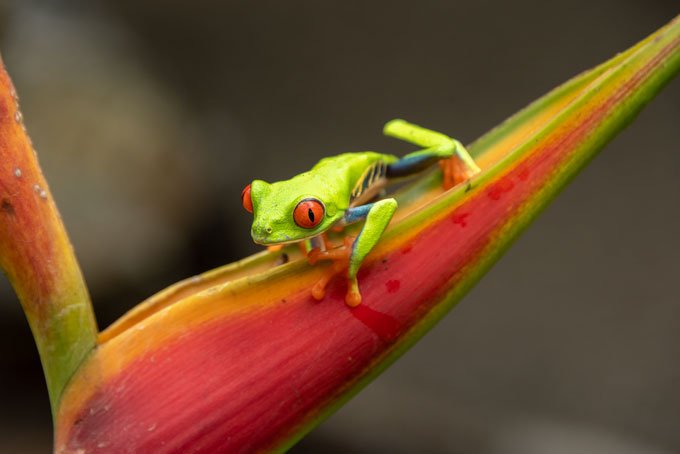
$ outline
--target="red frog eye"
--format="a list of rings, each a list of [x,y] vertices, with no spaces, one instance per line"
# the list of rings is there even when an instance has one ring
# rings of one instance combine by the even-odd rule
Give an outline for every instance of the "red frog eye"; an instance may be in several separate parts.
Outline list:
[[[325,213],[325,209],[323,205],[319,200],[310,198],[311,199],[305,199],[298,203],[294,210],[293,216],[295,222],[298,226],[307,229],[315,228],[323,220]]]
[[[241,195],[243,207],[250,213],[253,213],[253,207],[251,195],[251,184],[248,184],[243,190]]]

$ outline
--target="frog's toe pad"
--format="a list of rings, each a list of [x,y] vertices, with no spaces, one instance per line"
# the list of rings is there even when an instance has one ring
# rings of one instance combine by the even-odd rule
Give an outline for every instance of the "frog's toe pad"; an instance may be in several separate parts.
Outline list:
[[[458,156],[455,155],[450,158],[439,161],[443,174],[443,183],[444,189],[449,189],[470,179],[480,171],[476,168],[472,168],[464,163]]]
[[[358,285],[356,278],[353,279],[348,279],[348,287],[345,299],[346,304],[351,307],[355,307],[362,303],[362,297],[359,290]]]
[[[313,286],[311,291],[312,295],[315,300],[319,301],[323,300],[325,296],[325,292],[326,282],[320,281]]]

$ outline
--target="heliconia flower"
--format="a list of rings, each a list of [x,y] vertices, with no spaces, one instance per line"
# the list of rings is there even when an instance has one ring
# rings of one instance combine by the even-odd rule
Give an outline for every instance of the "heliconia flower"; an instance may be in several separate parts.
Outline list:
[[[333,279],[323,302],[315,301],[309,290],[327,269],[323,265],[310,266],[293,246],[285,249],[289,262],[280,265],[281,252],[265,252],[174,285],[144,302],[98,335],[85,284],[22,125],[10,80],[3,71],[0,78],[0,261],[19,295],[31,325],[43,361],[55,419],[55,451],[64,453],[115,452],[256,452],[285,450],[377,375],[449,311],[569,180],[680,70],[680,19],[675,20],[631,49],[560,86],[468,147],[482,171],[468,183],[443,192],[439,172],[430,173],[397,194],[400,209],[358,276],[364,303],[353,309],[344,304],[344,279]]]

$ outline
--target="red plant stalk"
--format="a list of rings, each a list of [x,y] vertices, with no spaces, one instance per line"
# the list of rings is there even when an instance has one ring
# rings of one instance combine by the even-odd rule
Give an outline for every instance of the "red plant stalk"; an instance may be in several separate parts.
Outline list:
[[[26,132],[15,88],[0,61],[0,265],[7,275],[21,302],[35,339],[42,363],[54,412],[64,386],[79,365],[96,344],[97,329],[87,289],[57,209],[39,166],[33,146]]]

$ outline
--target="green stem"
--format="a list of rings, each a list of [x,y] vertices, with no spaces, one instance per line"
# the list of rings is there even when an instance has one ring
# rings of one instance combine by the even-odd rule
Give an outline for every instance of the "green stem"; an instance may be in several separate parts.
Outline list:
[[[84,358],[95,346],[98,331],[87,288],[57,209],[41,171],[31,142],[24,127],[15,90],[0,60],[0,265],[7,275],[19,298],[29,323],[39,352],[45,375],[53,413],[55,413],[64,387]]]

